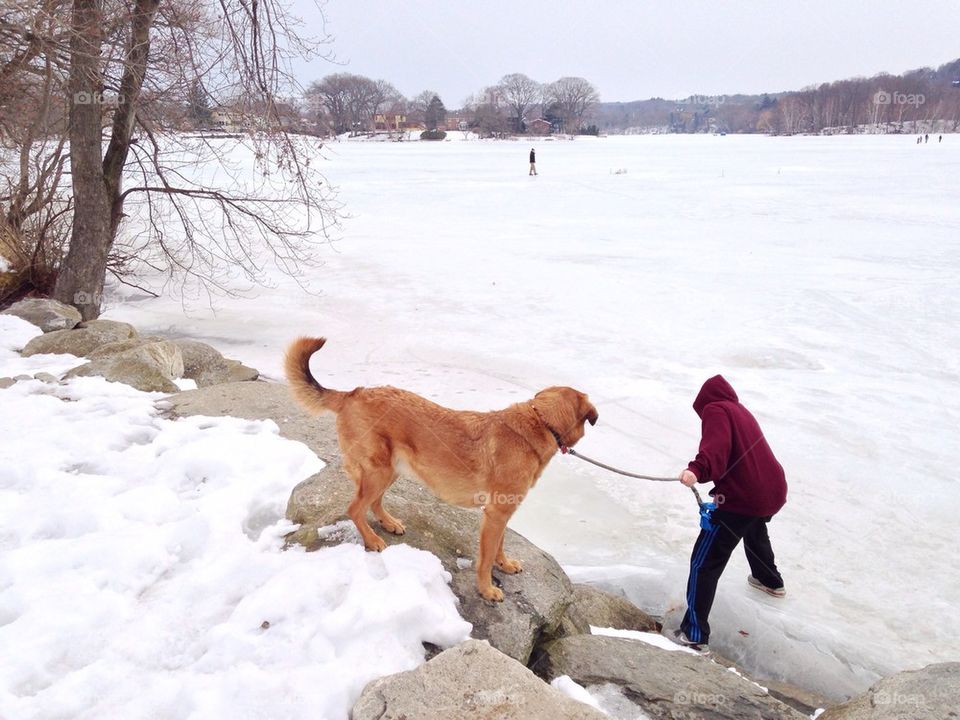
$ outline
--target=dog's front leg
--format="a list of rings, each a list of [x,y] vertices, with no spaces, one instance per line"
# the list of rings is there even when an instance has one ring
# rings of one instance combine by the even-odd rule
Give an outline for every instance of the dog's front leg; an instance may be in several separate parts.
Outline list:
[[[522,572],[522,564],[520,560],[509,558],[504,554],[503,547],[505,535],[505,530],[501,537],[495,560],[497,567],[509,574],[514,574]]]
[[[502,590],[494,586],[492,582],[492,570],[493,564],[500,550],[507,523],[515,510],[515,505],[491,503],[485,506],[481,523],[479,554],[477,566],[477,580],[478,590],[485,599],[499,602],[505,598]]]

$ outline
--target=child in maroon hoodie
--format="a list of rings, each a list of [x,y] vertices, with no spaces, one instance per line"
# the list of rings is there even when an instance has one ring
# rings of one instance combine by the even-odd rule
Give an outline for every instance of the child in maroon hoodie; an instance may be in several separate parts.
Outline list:
[[[711,635],[708,619],[719,579],[733,551],[742,539],[752,574],[747,578],[750,585],[776,597],[784,597],[783,579],[777,570],[766,524],[785,505],[787,489],[783,468],[773,454],[755,418],[740,402],[734,390],[722,376],[716,375],[705,382],[693,405],[702,422],[702,437],[697,456],[680,475],[681,482],[690,488],[696,483],[714,482],[711,493],[717,506],[694,546],[687,589],[687,610],[677,635],[681,643],[705,649]]]

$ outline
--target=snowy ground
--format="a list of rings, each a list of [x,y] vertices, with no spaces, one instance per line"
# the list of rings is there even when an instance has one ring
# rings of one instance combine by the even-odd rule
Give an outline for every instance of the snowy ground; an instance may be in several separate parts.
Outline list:
[[[173,421],[161,418],[154,403],[161,397],[95,378],[77,378],[63,387],[23,381],[0,393],[0,643],[0,716],[5,720],[69,718],[285,718],[309,715],[330,720],[344,718],[368,680],[412,668],[423,662],[423,640],[447,647],[469,636],[470,625],[459,617],[447,574],[435,556],[403,545],[370,555],[356,542],[310,554],[294,549],[281,553],[282,535],[291,528],[283,515],[292,482],[319,470],[323,463],[303,445],[280,438],[273,422],[194,417]],[[0,315],[0,376],[26,371],[62,371],[70,356],[16,357],[10,350],[39,331],[20,319]]]
[[[840,697],[863,689],[881,674],[960,656],[960,645],[948,624],[960,602],[960,561],[954,547],[960,486],[953,473],[957,451],[960,312],[953,296],[960,265],[960,210],[953,201],[960,137],[922,146],[897,136],[806,138],[648,136],[536,142],[539,177],[527,177],[528,142],[342,143],[327,147],[324,170],[351,215],[338,242],[325,248],[309,294],[279,274],[270,290],[218,301],[215,311],[191,301],[186,318],[178,297],[152,299],[125,288],[113,291],[106,317],[133,322],[143,330],[206,338],[226,353],[279,378],[281,349],[298,333],[324,334],[330,340],[313,365],[323,383],[339,388],[381,383],[400,385],[455,407],[488,409],[526,398],[539,387],[564,382],[590,393],[601,414],[579,449],[611,463],[654,474],[674,474],[695,451],[699,425],[690,405],[704,378],[722,371],[760,420],[789,477],[791,498],[770,529],[789,596],[780,602],[746,588],[747,562],[737,554],[720,583],[711,645],[748,668]],[[694,499],[680,485],[646,484],[605,474],[569,458],[556,458],[511,525],[557,556],[576,579],[601,580],[624,588],[636,602],[679,621],[689,553],[698,529]]]

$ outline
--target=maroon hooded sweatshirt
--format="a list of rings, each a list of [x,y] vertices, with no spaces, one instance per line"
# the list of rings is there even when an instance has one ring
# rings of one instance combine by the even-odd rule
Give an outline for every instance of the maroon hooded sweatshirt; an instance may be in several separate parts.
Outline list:
[[[697,456],[688,466],[701,483],[713,481],[715,487],[712,493],[720,509],[745,515],[762,517],[771,516],[778,512],[786,502],[787,486],[783,469],[775,457],[753,415],[741,404],[732,386],[719,374],[705,382],[692,406],[702,421],[702,437]]]

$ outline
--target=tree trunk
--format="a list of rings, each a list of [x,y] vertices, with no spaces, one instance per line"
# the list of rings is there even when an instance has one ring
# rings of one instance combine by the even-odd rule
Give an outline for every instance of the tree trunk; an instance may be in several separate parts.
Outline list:
[[[103,175],[102,162],[101,120],[102,82],[100,59],[104,23],[99,0],[74,0],[70,46],[71,64],[69,87],[69,120],[70,162],[74,207],[72,231],[68,253],[62,265],[54,291],[54,297],[62,302],[76,306],[85,321],[99,316],[108,253],[112,240],[110,232],[110,203]]]
[[[122,214],[121,177],[130,145],[136,107],[146,70],[149,48],[149,36],[159,0],[138,0],[130,18],[130,34],[119,95],[115,98],[105,98],[102,93],[102,73],[100,57],[104,22],[100,0],[74,0],[72,20],[69,131],[74,214],[69,250],[61,268],[54,292],[55,298],[78,308],[84,320],[99,317],[108,258]],[[115,104],[110,142],[105,157],[102,144],[102,106],[105,100]]]

